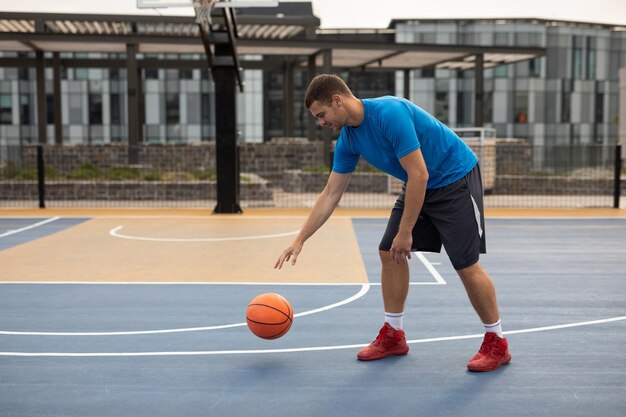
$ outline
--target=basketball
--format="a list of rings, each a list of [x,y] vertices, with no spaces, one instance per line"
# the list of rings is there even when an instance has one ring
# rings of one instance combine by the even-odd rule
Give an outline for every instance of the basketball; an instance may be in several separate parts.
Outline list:
[[[246,316],[247,324],[251,332],[257,336],[264,339],[276,339],[286,334],[292,325],[293,317],[293,311],[289,302],[281,295],[274,293],[265,293],[257,296],[249,302],[246,312]]]

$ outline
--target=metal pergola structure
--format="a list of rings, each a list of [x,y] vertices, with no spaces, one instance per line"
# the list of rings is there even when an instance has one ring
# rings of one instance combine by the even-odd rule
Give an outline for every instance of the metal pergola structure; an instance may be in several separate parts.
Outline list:
[[[213,10],[211,30],[207,33],[188,16],[96,15],[45,13],[0,13],[0,52],[24,52],[34,56],[0,58],[0,67],[36,68],[38,143],[47,143],[46,124],[45,67],[52,67],[55,138],[55,143],[62,144],[61,93],[61,68],[117,68],[127,70],[127,94],[129,163],[135,163],[138,157],[138,144],[143,141],[143,95],[140,71],[145,68],[210,69],[216,86],[216,135],[218,187],[218,204],[215,212],[239,212],[239,182],[236,141],[236,86],[243,90],[241,70],[246,68],[284,71],[284,100],[293,98],[293,70],[306,67],[310,80],[319,70],[330,73],[333,69],[365,71],[404,71],[404,97],[409,95],[409,70],[425,68],[471,69],[475,71],[475,126],[483,126],[483,73],[485,68],[531,59],[545,54],[545,48],[397,43],[389,34],[373,37],[356,34],[333,36],[315,33],[321,23],[312,13],[301,16],[269,15],[266,10],[243,9],[240,15],[232,9]],[[118,55],[106,59],[61,58],[63,52],[98,52]],[[143,54],[203,54],[207,59],[167,59],[149,58]],[[285,136],[293,135],[293,106],[284,106]],[[309,118],[308,136],[312,139],[315,134],[315,120]],[[324,130],[323,137],[326,150],[330,151],[330,131]],[[245,55],[264,56],[263,60],[242,60]]]

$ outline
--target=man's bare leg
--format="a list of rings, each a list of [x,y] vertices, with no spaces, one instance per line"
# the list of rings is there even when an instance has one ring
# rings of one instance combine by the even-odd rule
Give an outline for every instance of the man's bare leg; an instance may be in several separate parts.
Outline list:
[[[481,267],[479,263],[475,263],[474,265],[457,271],[464,285],[469,297],[471,304],[484,324],[496,323],[499,319],[499,313],[496,298],[495,288],[492,281],[486,271]]]
[[[403,264],[398,264],[392,260],[391,252],[387,251],[379,251],[382,264],[381,282],[384,306],[385,312],[394,313],[402,313],[403,311],[409,288],[409,268],[407,263]]]

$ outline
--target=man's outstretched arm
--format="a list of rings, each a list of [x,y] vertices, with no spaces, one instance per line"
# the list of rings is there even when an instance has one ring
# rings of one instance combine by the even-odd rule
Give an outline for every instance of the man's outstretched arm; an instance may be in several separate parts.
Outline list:
[[[318,197],[315,204],[302,228],[290,246],[286,248],[275,263],[275,268],[281,269],[284,262],[290,262],[295,265],[298,255],[302,249],[304,242],[316,232],[328,219],[340,200],[347,187],[351,174],[339,174],[332,171],[325,188]]]

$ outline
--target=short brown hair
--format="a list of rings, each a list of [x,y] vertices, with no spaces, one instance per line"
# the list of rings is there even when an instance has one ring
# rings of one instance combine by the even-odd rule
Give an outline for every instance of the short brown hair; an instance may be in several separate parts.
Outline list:
[[[339,77],[333,74],[322,74],[313,78],[313,79],[309,85],[305,97],[305,105],[308,110],[314,101],[316,101],[326,105],[330,103],[334,94],[338,94],[347,96],[351,96],[352,92],[344,81]]]

